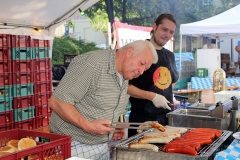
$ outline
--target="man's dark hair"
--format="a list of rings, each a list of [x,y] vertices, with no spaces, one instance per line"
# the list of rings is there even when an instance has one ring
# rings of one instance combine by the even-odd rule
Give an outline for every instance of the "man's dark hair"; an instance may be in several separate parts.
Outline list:
[[[177,25],[176,22],[175,18],[170,14],[166,13],[162,13],[164,14],[160,14],[157,18],[154,23],[156,23],[157,27],[159,24],[162,24],[162,20],[165,19],[167,19],[171,21],[176,25]],[[153,30],[149,33],[152,35],[153,34]]]

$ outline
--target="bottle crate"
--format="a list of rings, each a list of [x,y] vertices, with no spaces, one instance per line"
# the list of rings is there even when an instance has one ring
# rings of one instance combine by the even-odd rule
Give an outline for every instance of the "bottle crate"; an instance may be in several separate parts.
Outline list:
[[[0,48],[0,61],[5,60],[10,60],[11,58],[11,49],[9,48]]]
[[[12,85],[13,84],[12,81],[13,80],[12,77],[12,73],[4,72],[6,73],[0,73],[0,86]]]
[[[20,72],[16,73],[15,72],[11,75],[13,75],[13,85],[19,84],[23,84],[32,83],[34,82],[34,74],[32,72],[24,73],[18,73]]]
[[[7,73],[12,72],[12,66],[11,68],[12,61],[11,60],[7,60],[3,59],[5,60],[0,61],[0,73],[4,73],[9,72]]]
[[[14,122],[22,121],[25,120],[35,118],[35,106],[30,106],[32,107],[25,108],[15,109],[14,112]]]
[[[3,131],[10,130],[14,129],[14,123],[10,123],[5,125],[0,125],[0,132]]]
[[[12,48],[12,53],[11,51],[12,57],[12,59],[15,60],[29,60],[33,59],[33,57],[32,48]]]
[[[39,71],[34,71],[34,75],[33,73],[34,77],[34,82],[47,81],[51,81],[52,79],[52,71],[50,70],[43,70],[45,71],[41,70]]]
[[[34,60],[33,67],[34,71],[40,71],[51,70],[51,59],[49,58],[45,58],[47,59],[34,59],[33,62]]]
[[[45,132],[31,131],[24,129],[14,129],[12,130],[4,131],[0,132],[0,137],[2,137],[1,142],[0,140],[1,144],[2,147],[6,146],[8,141],[12,139],[16,139],[19,140],[23,138],[29,137],[35,140],[37,144],[35,147],[28,148],[28,149],[15,152],[11,153],[1,156],[2,159],[7,160],[15,160],[26,159],[43,160],[47,159],[48,160],[65,160],[70,158],[71,156],[71,136],[58,134],[48,133]],[[34,155],[34,158],[29,157]]]
[[[10,48],[11,47],[11,43],[10,39],[11,39],[9,34],[0,34],[0,48],[6,47]]]
[[[13,97],[17,97],[24,96],[32,95],[34,94],[33,89],[34,84],[32,83],[28,83],[30,84],[25,84],[13,85]]]
[[[13,118],[14,117],[13,110],[10,111],[0,112],[0,124],[1,126],[6,125],[12,123],[14,123]]]
[[[31,47],[50,47],[50,40],[46,40],[32,39],[31,42]]]
[[[48,100],[49,100],[52,94],[52,92],[45,92],[47,93],[38,94],[34,94],[35,100],[35,104],[38,105],[44,105],[48,104]]]
[[[35,106],[35,96],[33,95],[28,95],[30,96],[25,96],[17,97],[13,98],[13,109],[27,108],[31,106]]]
[[[33,71],[33,60],[12,60],[12,63],[13,73],[29,73]]]
[[[4,99],[5,100],[7,98],[13,98],[12,91],[12,86],[0,86],[0,99]]]
[[[52,81],[47,81],[43,82],[35,82],[34,85],[34,94],[40,94],[50,92],[52,92]]]
[[[6,98],[4,99],[0,99],[0,112],[2,112],[9,111],[13,109],[12,107],[12,103],[13,99],[11,98]]]
[[[50,48],[48,47],[34,47],[36,48],[32,48],[33,58],[36,59],[45,58],[43,59],[50,58]]]
[[[12,47],[31,47],[31,38],[30,36],[20,35],[11,35],[11,39]]]
[[[36,105],[35,108],[35,115],[36,117],[40,116],[44,116],[48,115],[51,111],[49,106],[46,104],[42,105]]]
[[[48,115],[43,115],[45,116],[40,116],[36,117],[36,126],[37,128],[41,128],[47,126],[49,126],[50,120],[50,119]]]
[[[14,125],[15,129],[19,129],[30,130],[35,130],[36,128],[36,121],[35,120],[37,119],[33,118],[31,119],[29,119],[21,121],[15,122]]]

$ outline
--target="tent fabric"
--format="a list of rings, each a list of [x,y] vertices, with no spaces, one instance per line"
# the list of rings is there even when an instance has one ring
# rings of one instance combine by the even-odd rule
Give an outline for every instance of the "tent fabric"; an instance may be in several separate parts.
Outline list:
[[[49,36],[54,37],[56,27],[60,26],[63,23],[72,18],[74,14],[79,13],[79,8],[83,11],[90,7],[100,0],[67,0],[69,1],[61,0],[40,0],[42,1],[34,0],[22,0],[18,1],[14,0],[0,0],[0,34],[4,34],[27,35],[35,35],[40,38],[43,38],[40,36]],[[40,28],[42,29],[42,32],[40,33],[34,30],[33,27]],[[6,29],[7,27],[13,29]]]
[[[240,11],[240,5],[238,5],[222,13],[215,16],[211,17],[210,18],[195,22],[186,24],[181,24],[180,27],[180,34],[185,35],[191,35],[195,37],[199,37],[203,36],[215,39],[216,38],[222,39],[227,38],[239,38],[240,36],[240,17],[239,19]]]

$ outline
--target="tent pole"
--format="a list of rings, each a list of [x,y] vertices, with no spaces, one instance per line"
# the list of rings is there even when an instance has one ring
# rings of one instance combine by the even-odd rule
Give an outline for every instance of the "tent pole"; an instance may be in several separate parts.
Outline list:
[[[181,71],[182,73],[181,66],[181,60],[182,46],[182,34],[180,34],[180,52],[179,65],[179,80],[181,77]]]

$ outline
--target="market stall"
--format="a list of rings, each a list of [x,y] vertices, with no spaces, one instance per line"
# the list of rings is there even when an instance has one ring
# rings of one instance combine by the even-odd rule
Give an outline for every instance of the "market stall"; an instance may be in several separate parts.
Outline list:
[[[222,13],[212,17],[199,21],[191,23],[183,24],[180,25],[180,35],[181,33],[180,40],[180,53],[182,50],[182,36],[185,35],[196,37],[207,37],[213,39],[217,39],[216,42],[216,48],[218,48],[217,44],[219,39],[226,39],[239,38],[240,36],[240,29],[239,31],[240,23],[239,17],[240,11],[240,5],[238,5]]]
[[[48,105],[48,100],[52,94],[52,72],[51,68],[52,46],[56,27],[70,19],[77,13],[88,8],[100,0],[72,0],[66,1],[62,0],[42,1],[36,1],[26,0],[18,1],[10,0],[8,1],[0,0],[0,64],[0,141],[1,145],[0,150],[0,159],[66,159],[71,157],[71,136],[53,134],[48,131],[39,132],[40,128],[48,127],[51,111]],[[27,147],[19,147],[18,142],[26,140],[25,138],[33,144]],[[32,147],[31,150],[27,148]]]

